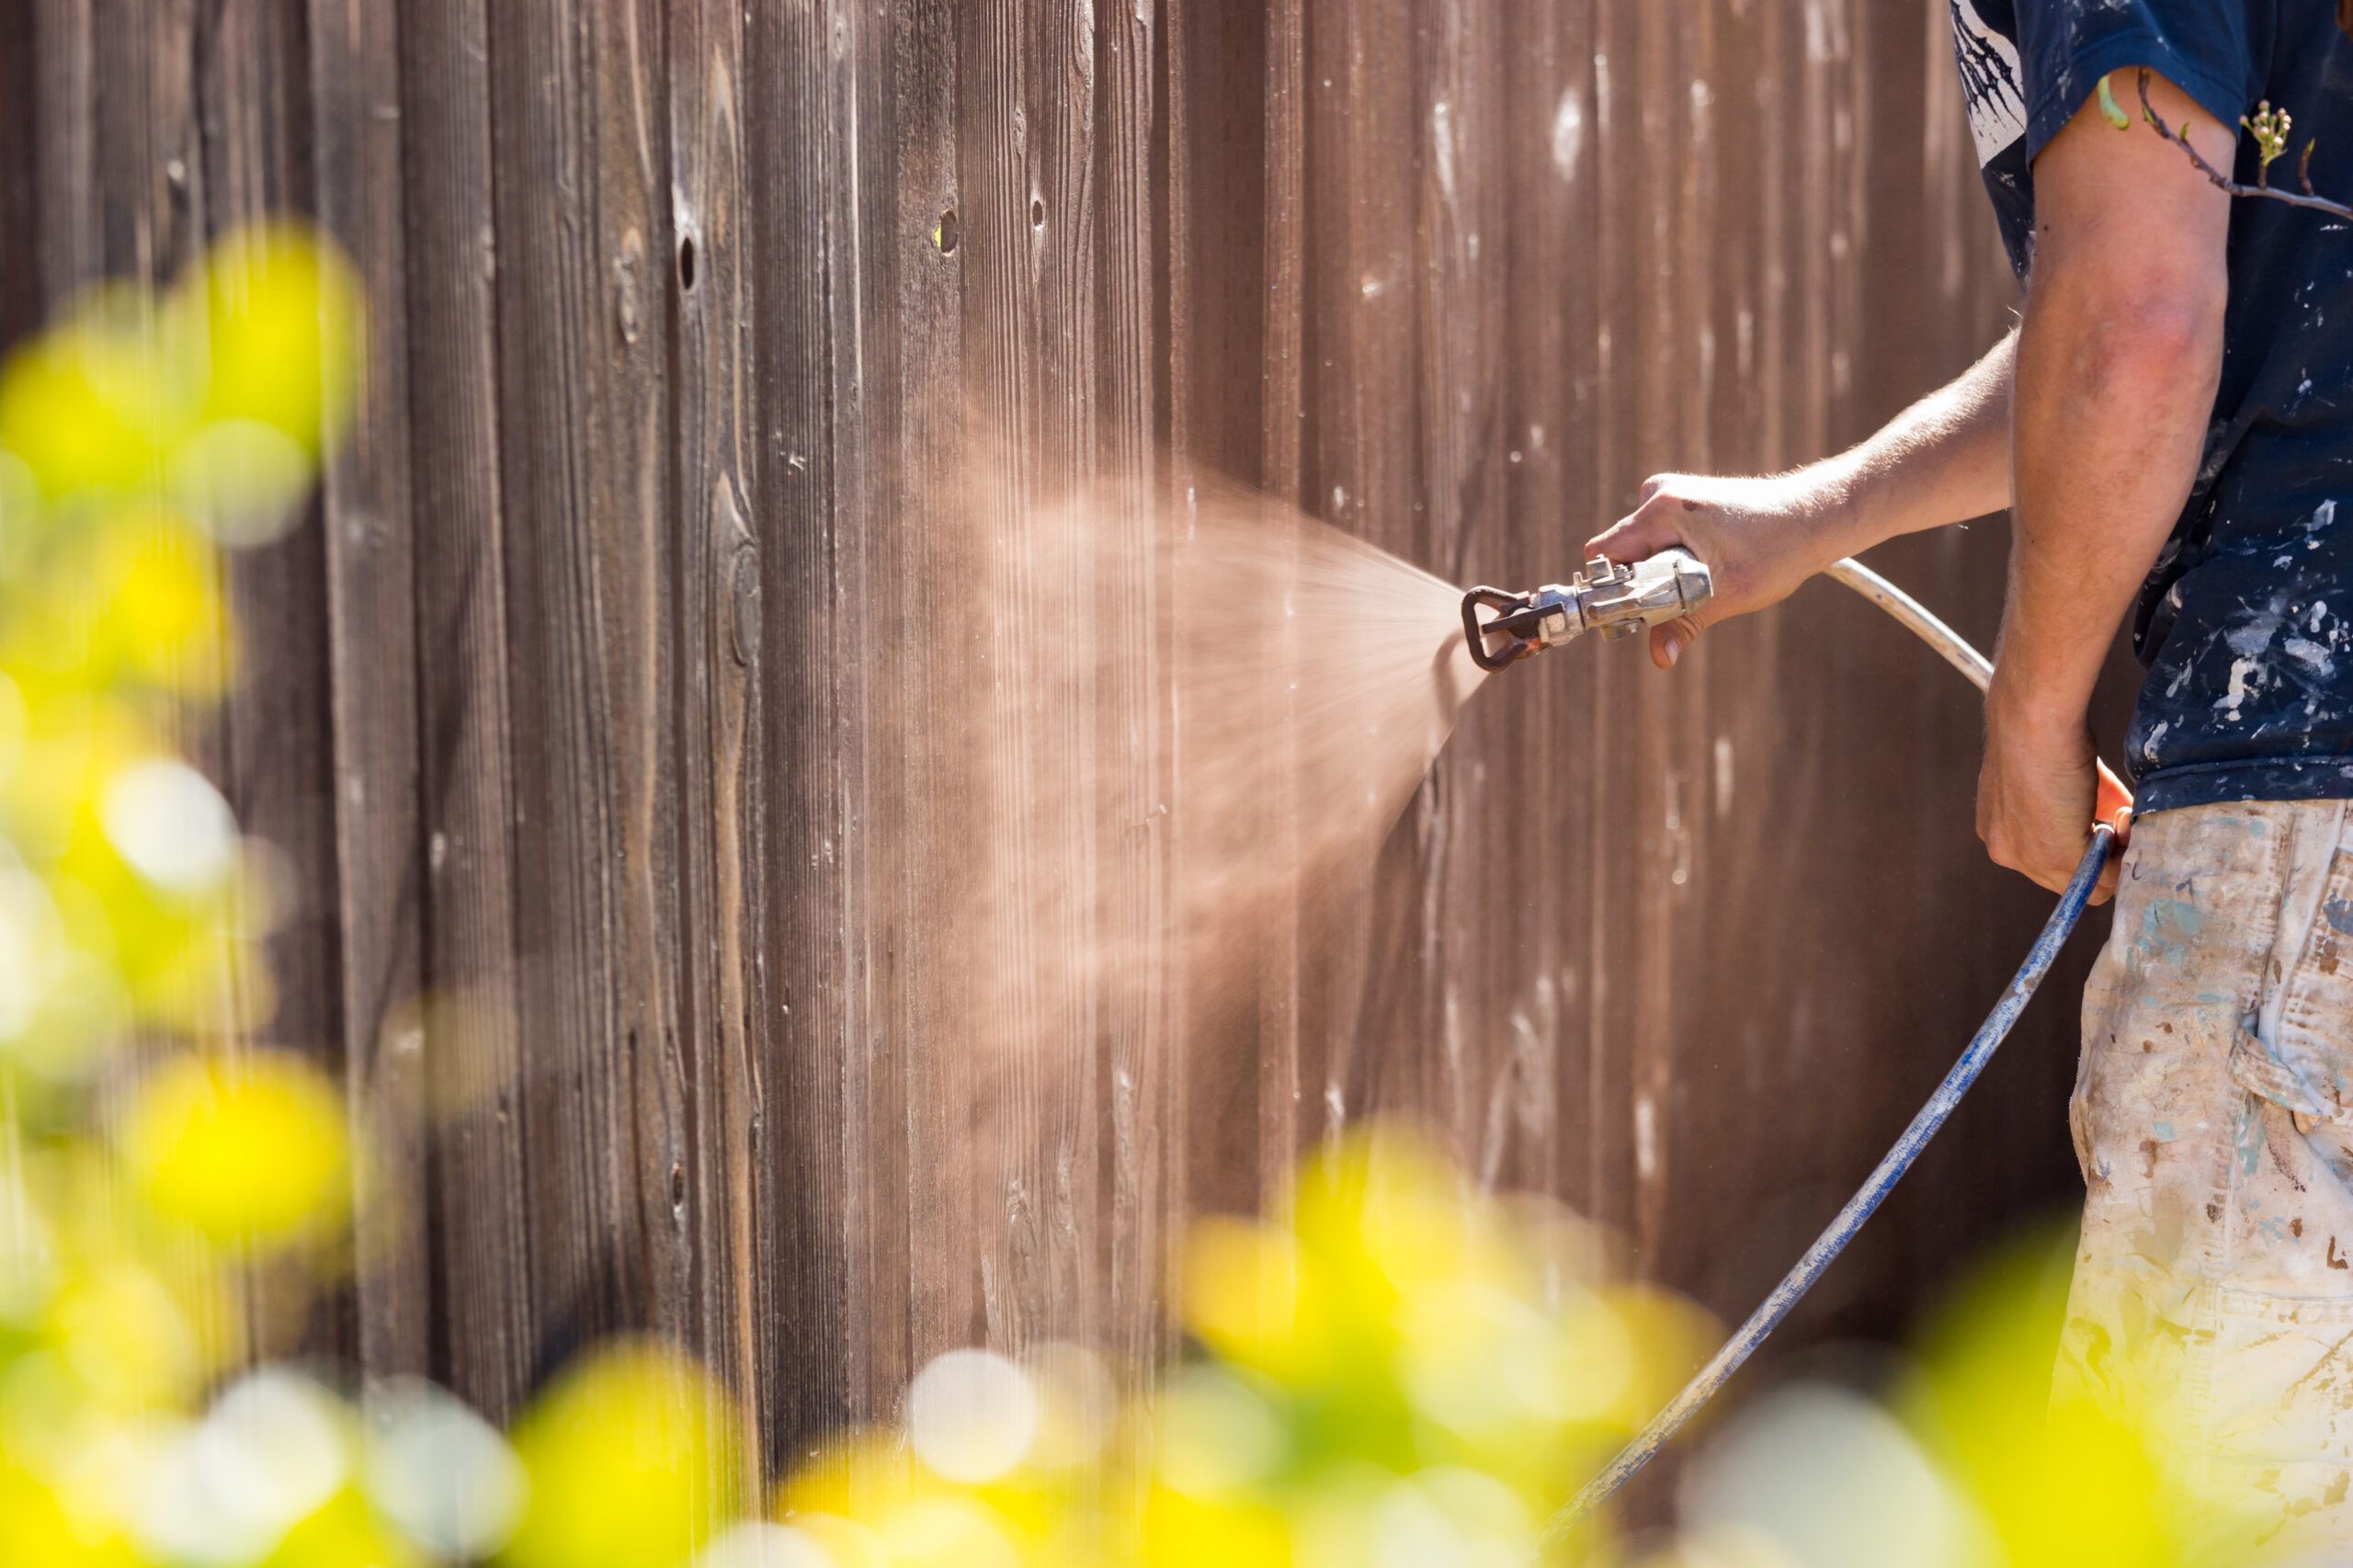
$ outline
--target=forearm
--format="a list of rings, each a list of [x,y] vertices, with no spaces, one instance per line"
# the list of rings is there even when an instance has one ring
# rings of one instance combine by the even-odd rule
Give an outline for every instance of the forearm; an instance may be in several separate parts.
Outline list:
[[[1825,561],[1864,550],[1898,535],[1937,528],[2002,510],[2010,504],[2009,423],[2012,374],[2018,335],[2013,331],[1958,378],[1911,405],[1859,446],[1813,466],[1815,476],[1838,489],[1846,500],[1823,543]]]
[[[1960,377],[1910,406],[1845,457],[1854,472],[1856,537],[1848,553],[1902,534],[1941,527],[2003,510],[2011,503],[2009,424],[2018,334],[2014,330]]]
[[[2097,260],[2039,271],[2019,339],[2014,392],[2015,520],[2007,598],[1989,707],[2034,732],[2083,733],[2089,702],[2114,631],[2171,530],[2193,481],[2219,375],[2222,346],[2220,281],[2181,277],[2118,286],[2112,267]]]
[[[1957,380],[1909,407],[1865,442],[1836,457],[1780,475],[1741,477],[1659,474],[1644,482],[1634,513],[1586,542],[1585,554],[1635,561],[1676,544],[1697,551],[1714,572],[1715,596],[1692,617],[1653,631],[1653,659],[1666,667],[1705,626],[1774,604],[1833,562],[1892,537],[2000,510],[2008,501],[2007,418],[2015,341],[2012,334]]]

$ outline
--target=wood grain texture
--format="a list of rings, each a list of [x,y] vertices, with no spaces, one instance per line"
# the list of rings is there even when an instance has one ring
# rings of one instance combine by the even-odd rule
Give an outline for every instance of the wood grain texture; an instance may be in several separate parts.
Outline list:
[[[96,155],[95,41],[92,8],[79,0],[39,0],[28,8],[32,73],[31,160],[10,165],[10,179],[30,187],[30,198],[18,198],[35,211],[40,227],[29,234],[29,249],[42,300],[53,312],[81,288],[103,274],[97,210],[102,190]]]
[[[304,14],[310,47],[312,153],[318,222],[354,258],[370,309],[351,429],[326,465],[322,501],[334,776],[336,928],[340,937],[342,1060],[358,1146],[368,1151],[356,1207],[358,1351],[367,1367],[415,1377],[430,1371],[428,1117],[431,1109],[423,996],[427,865],[419,756],[416,532],[411,491],[412,434],[400,44],[395,10],[314,0]]]
[[[773,112],[746,117],[746,147],[773,197],[747,211],[747,237],[774,287],[754,290],[752,314],[759,392],[770,408],[756,448],[754,516],[762,551],[763,663],[772,674],[755,691],[763,733],[798,735],[799,744],[779,745],[759,790],[772,867],[795,892],[777,903],[761,959],[774,986],[772,1011],[756,1021],[773,1084],[774,1119],[764,1123],[762,1192],[775,1304],[766,1343],[793,1357],[793,1375],[779,1380],[767,1418],[778,1441],[798,1441],[861,1408],[850,1325],[865,1282],[852,1278],[845,1216],[849,1205],[848,1044],[853,1026],[850,887],[834,835],[847,781],[862,754],[843,715],[848,687],[864,666],[836,659],[842,517],[856,491],[843,471],[855,413],[841,328],[854,320],[854,184],[844,155],[845,73],[821,6],[757,9],[745,40],[750,74],[774,85]]]
[[[0,249],[0,353],[22,339],[38,325],[40,313],[40,272],[35,237],[40,233],[38,166],[40,142],[37,131],[39,66],[35,10],[28,4],[0,11],[0,164],[16,172],[0,180],[0,232],[10,238]]]
[[[503,20],[490,34],[494,220],[505,287],[497,290],[501,454],[513,744],[524,1138],[537,1146],[526,1170],[534,1214],[526,1252],[543,1304],[568,1334],[541,1339],[542,1362],[571,1336],[633,1327],[685,1331],[688,1253],[677,881],[676,557],[671,527],[668,299],[673,289],[665,126],[659,102],[663,6],[584,4]]]
[[[945,1347],[1084,1339],[1147,1363],[1171,1347],[1166,1266],[1188,1213],[1269,1202],[1303,1143],[1371,1113],[1430,1118],[1483,1182],[1548,1188],[1629,1233],[1638,1267],[1731,1316],[1746,1310],[1907,1116],[1998,984],[2042,902],[1984,865],[1969,830],[1977,722],[1967,694],[1867,608],[1823,586],[1705,639],[1670,678],[1629,647],[1593,647],[1509,677],[1477,703],[1373,864],[1344,940],[1306,917],[1275,924],[1239,998],[1187,967],[1182,591],[1160,568],[1194,495],[1237,478],[1455,581],[1557,579],[1656,470],[1766,470],[1847,442],[1990,345],[2015,298],[1976,187],[1939,2],[1645,0],[577,0],[505,12],[478,0],[28,3],[0,20],[0,335],[108,273],[159,278],[241,217],[308,210],[353,251],[375,312],[361,419],[307,528],[234,569],[251,675],[203,753],[299,871],[305,914],[276,946],[285,1003],[271,1031],[335,1064],[381,1155],[361,1200],[366,1289],[319,1336],[379,1370],[428,1369],[502,1417],[589,1335],[647,1326],[699,1347],[742,1397],[751,1457],[769,1471],[854,1424],[892,1418],[909,1374]],[[2054,985],[1968,1109],[1780,1343],[1888,1331],[1970,1244],[2066,1188],[2071,1010]],[[2002,529],[1978,527],[1890,546],[1884,564],[1981,638],[1998,607]],[[1270,860],[1301,827],[1295,777],[1257,802]],[[1093,506],[1075,540],[1048,540],[1029,521],[1074,492]]]
[[[765,1356],[761,1321],[775,1310],[758,1278],[755,1170],[763,1074],[751,1048],[767,999],[757,962],[767,881],[758,799],[765,765],[756,697],[761,679],[761,552],[751,525],[752,466],[759,406],[750,399],[753,254],[746,250],[744,18],[732,6],[671,9],[665,65],[672,239],[673,428],[678,601],[677,817],[682,864],[676,886],[685,968],[680,1025],[687,1088],[687,1183],[691,1210],[686,1309],[698,1340],[740,1396],[741,1454],[756,1463],[762,1392],[782,1370]],[[738,1478],[748,1497],[758,1475]]]
[[[399,7],[404,251],[413,283],[404,289],[413,551],[419,824],[426,899],[420,1011],[434,1122],[426,1214],[432,1272],[426,1287],[436,1375],[496,1419],[512,1415],[530,1384],[545,1289],[529,1269],[522,1011],[525,980],[517,889],[514,684],[509,670],[502,449],[488,25],[483,0],[424,0]]]

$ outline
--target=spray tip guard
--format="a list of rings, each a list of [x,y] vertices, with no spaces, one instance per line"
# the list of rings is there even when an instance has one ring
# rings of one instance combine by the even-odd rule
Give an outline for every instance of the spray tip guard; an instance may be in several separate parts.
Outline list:
[[[1465,640],[1472,660],[1483,670],[1495,673],[1546,645],[1541,636],[1541,617],[1535,595],[1514,593],[1485,585],[1472,587],[1463,595],[1461,608]],[[1482,608],[1495,612],[1489,619],[1481,619]]]

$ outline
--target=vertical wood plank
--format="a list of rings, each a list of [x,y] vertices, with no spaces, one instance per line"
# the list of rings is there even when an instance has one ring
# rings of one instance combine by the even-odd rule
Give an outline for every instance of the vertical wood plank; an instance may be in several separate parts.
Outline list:
[[[1577,320],[1587,295],[1576,286],[1576,258],[1584,236],[1574,218],[1586,167],[1584,85],[1570,18],[1555,9],[1503,6],[1490,23],[1500,56],[1499,119],[1488,133],[1506,201],[1489,219],[1483,244],[1496,244],[1500,366],[1495,444],[1504,449],[1495,506],[1462,520],[1457,575],[1464,581],[1535,581],[1588,533],[1570,474],[1573,347],[1591,327]],[[1580,763],[1556,744],[1564,728],[1558,684],[1546,681],[1532,693],[1534,714],[1524,722],[1488,725],[1493,711],[1470,713],[1457,744],[1477,744],[1489,755],[1484,775],[1464,780],[1464,846],[1450,890],[1450,945],[1479,964],[1482,979],[1458,1006],[1467,1015],[1458,1027],[1487,1051],[1472,1112],[1477,1168],[1484,1178],[1511,1187],[1565,1192],[1574,1174],[1563,1166],[1574,1140],[1564,1134],[1575,974],[1568,946],[1571,901],[1546,897],[1523,912],[1516,941],[1484,941],[1483,885],[1522,841],[1570,846],[1579,832],[1566,807],[1574,790],[1563,775]]]
[[[352,257],[369,306],[353,426],[325,466],[323,518],[332,701],[343,1067],[359,1147],[369,1151],[356,1202],[358,1356],[372,1374],[424,1375],[430,1368],[426,1044],[421,1004],[426,861],[420,828],[413,513],[410,508],[405,229],[399,42],[393,12],[320,1],[307,8],[317,208],[322,228]]]
[[[847,831],[862,798],[869,739],[859,722],[868,664],[855,656],[846,601],[863,585],[855,574],[865,472],[858,335],[862,204],[857,185],[861,50],[869,47],[858,11],[844,5],[813,3],[756,9],[745,40],[751,79],[777,84],[772,112],[746,117],[747,144],[759,187],[774,198],[751,205],[746,243],[780,287],[753,299],[759,382],[776,408],[755,467],[755,517],[775,519],[762,530],[762,649],[775,650],[757,722],[775,744],[764,812],[774,860],[794,889],[777,907],[763,958],[772,977],[774,1009],[764,1032],[777,1069],[761,1182],[774,1200],[777,1315],[763,1357],[790,1354],[792,1375],[779,1381],[767,1423],[778,1451],[806,1452],[813,1439],[876,1413],[883,1387],[904,1365],[904,1270],[877,1265],[877,1257],[904,1256],[904,1218],[889,1207],[873,1137],[882,1119],[869,1086],[870,1000],[858,843]]]
[[[237,682],[219,717],[224,787],[243,825],[288,858],[298,895],[269,946],[272,965],[280,974],[271,1013],[249,1020],[275,1040],[315,1053],[337,1074],[344,1071],[342,907],[337,843],[338,791],[353,776],[339,775],[335,759],[326,536],[316,503],[284,537],[224,555],[231,600],[242,628],[269,627],[269,635],[243,638]],[[153,123],[147,153],[162,208],[131,240],[150,267],[175,272],[233,230],[284,215],[314,215],[315,193],[303,183],[314,135],[302,16],[288,0],[237,0],[191,13],[184,50],[152,104],[186,120]],[[400,812],[407,783],[397,776],[386,778],[389,812]]]
[[[688,1304],[697,1342],[734,1390],[745,1419],[756,1421],[767,1379],[782,1369],[762,1360],[761,1313],[771,1307],[757,1267],[765,1211],[753,1171],[761,1123],[763,1066],[754,1051],[768,1001],[758,960],[767,887],[759,783],[766,770],[756,695],[762,679],[761,549],[751,511],[753,447],[762,407],[751,398],[752,265],[745,246],[744,44],[741,12],[723,2],[671,10],[666,63],[676,371],[674,450],[678,500],[681,866],[679,925],[687,966],[681,1019],[686,1053],[693,1245]],[[761,1444],[756,1428],[742,1446],[746,1495],[758,1485]]]
[[[1608,855],[1567,892],[1579,905],[1585,942],[1586,1051],[1578,1088],[1591,1108],[1584,1199],[1587,1213],[1604,1224],[1624,1227],[1632,1218],[1638,1170],[1635,1103],[1628,1061],[1637,1043],[1631,1026],[1640,984],[1622,969],[1635,949],[1623,929],[1641,914],[1621,893],[1626,855],[1643,841],[1628,757],[1642,727],[1603,721],[1586,748],[1593,755],[1593,770],[1583,803],[1588,823],[1603,830],[1586,840],[1596,857]],[[1597,312],[1589,370],[1595,389],[1591,418],[1591,511],[1607,521],[1631,509],[1638,479],[1651,465],[1646,452],[1627,448],[1641,437],[1638,415],[1630,418],[1627,374],[1638,375],[1644,346],[1631,301],[1639,272],[1640,237],[1632,229],[1642,134],[1629,120],[1643,112],[1635,78],[1634,6],[1596,6],[1590,40],[1595,214],[1586,256]],[[1592,659],[1570,674],[1572,710],[1594,720],[1630,710],[1620,686],[1623,664]]]
[[[1507,154],[1501,9],[1483,0],[1444,0],[1423,7],[1417,52],[1427,66],[1415,103],[1424,153],[1416,200],[1414,303],[1422,477],[1415,507],[1419,527],[1398,552],[1458,581],[1464,576],[1469,540],[1503,517],[1512,441],[1506,431],[1508,345],[1506,311]],[[1486,769],[1456,766],[1467,750],[1442,758],[1413,807],[1425,860],[1415,903],[1420,963],[1437,978],[1418,1039],[1398,1042],[1427,1063],[1415,1098],[1474,1172],[1491,1171],[1498,1153],[1486,1124],[1509,1038],[1501,1023],[1518,956],[1510,945],[1483,939],[1480,888],[1517,837],[1518,805],[1491,791]]]
[[[1172,958],[1160,939],[1176,910],[1163,803],[1172,781],[1167,705],[1162,694],[1169,665],[1155,642],[1166,585],[1150,564],[1163,559],[1155,444],[1160,436],[1160,190],[1155,164],[1162,14],[1151,0],[1099,11],[1095,34],[1099,99],[1099,295],[1103,315],[1097,375],[1101,412],[1097,450],[1112,558],[1139,564],[1098,582],[1095,607],[1103,625],[1128,629],[1106,650],[1102,696],[1088,741],[1101,758],[1102,797],[1097,806],[1101,892],[1096,916],[1111,943],[1143,956],[1133,971],[1108,976],[1100,1100],[1078,1113],[1098,1126],[1098,1270],[1102,1319],[1094,1335],[1122,1364],[1150,1366],[1163,1336],[1157,1299],[1169,1243],[1163,1201],[1174,1134],[1171,1054],[1176,1048],[1165,1005]]]
[[[38,240],[42,231],[39,212],[40,140],[38,112],[40,78],[36,11],[29,4],[12,6],[0,16],[0,233],[11,236],[11,243],[0,251],[0,354],[30,334],[42,313]]]
[[[338,846],[338,791],[347,780],[336,769],[326,538],[317,498],[284,536],[221,552],[225,591],[239,625],[233,685],[217,711],[189,716],[190,743],[216,773],[244,830],[273,846],[293,892],[266,945],[273,983],[240,994],[233,1036],[306,1054],[333,1079],[347,1080],[344,915]],[[306,183],[315,135],[302,9],[291,0],[233,0],[221,6],[158,6],[102,23],[100,99],[116,81],[103,61],[115,31],[145,34],[149,91],[143,144],[122,143],[114,154],[136,163],[153,206],[128,213],[127,243],[149,278],[176,273],[236,230],[280,217],[314,217],[316,192]],[[289,1316],[295,1301],[259,1288],[247,1297],[255,1352],[354,1355],[358,1346],[357,1293],[346,1284]],[[398,812],[403,782],[386,779]],[[224,275],[225,287],[244,288],[245,278]]]
[[[1100,1094],[1095,1036],[1103,997],[1093,975],[1070,962],[1094,937],[1093,881],[1100,863],[1099,756],[1087,731],[1098,687],[1099,627],[1051,614],[1051,607],[1082,604],[1097,560],[1117,559],[1091,532],[1064,540],[1026,521],[1091,490],[1097,477],[1100,347],[1097,53],[1093,8],[995,0],[961,12],[958,169],[972,240],[962,325],[967,382],[976,407],[989,410],[1003,457],[981,474],[972,503],[1003,545],[988,557],[989,683],[981,757],[985,860],[977,872],[1002,903],[976,998],[1000,1020],[1000,1043],[979,1086],[977,1182],[982,1303],[991,1343],[1017,1349],[1059,1336],[1087,1337],[1098,1265],[1093,1250],[1100,1158],[1091,1108]]]
[[[434,1372],[495,1420],[513,1416],[530,1385],[543,1287],[530,1270],[527,1108],[516,882],[517,827],[505,550],[489,32],[483,0],[420,0],[400,8],[404,246],[413,283],[404,290],[409,386],[420,815],[426,906],[422,982],[434,1134],[429,1170]]]
[[[1256,290],[1262,313],[1264,401],[1256,478],[1268,493],[1289,506],[1312,506],[1305,490],[1307,236],[1308,17],[1303,3],[1271,0],[1265,8],[1263,147],[1227,149],[1227,158],[1256,153],[1264,168],[1262,280]],[[1306,1128],[1319,1124],[1327,1096],[1305,1106],[1306,1095],[1322,1086],[1324,1055],[1312,1051],[1302,1017],[1301,929],[1296,915],[1272,920],[1260,950],[1255,1044],[1258,1061],[1255,1209],[1267,1210],[1282,1201]],[[1266,725],[1280,757],[1264,808],[1271,857],[1296,862],[1301,839],[1299,766],[1292,699],[1282,692]],[[1238,287],[1217,302],[1220,309],[1238,308]],[[1293,885],[1287,900],[1296,905],[1301,891]]]
[[[678,515],[671,445],[675,378],[668,304],[675,278],[665,75],[667,0],[618,0],[588,6],[585,33],[593,127],[596,230],[608,272],[614,338],[607,339],[601,406],[592,404],[592,506],[600,554],[594,594],[601,612],[599,665],[613,736],[607,756],[618,835],[606,850],[616,867],[615,1000],[623,1027],[622,1129],[636,1183],[634,1222],[642,1299],[631,1305],[634,1321],[681,1337],[692,1336],[686,1038],[681,1002],[683,958],[678,800]]]
[[[1286,3],[1259,9],[1186,3],[1166,12],[1168,175],[1163,194],[1168,226],[1168,538],[1183,540],[1224,477],[1265,483],[1284,505],[1299,502],[1302,365],[1279,347],[1299,342],[1305,327],[1302,278],[1305,215],[1299,192],[1306,100],[1279,85],[1301,71],[1305,19]],[[1297,1148],[1300,1073],[1295,929],[1278,906],[1257,922],[1254,974],[1229,982],[1218,962],[1178,943],[1170,957],[1171,1037],[1181,1110],[1170,1129],[1185,1211],[1253,1210],[1280,1194]],[[1180,669],[1202,615],[1188,586],[1199,574],[1177,570],[1166,585],[1171,665],[1162,699],[1171,712],[1165,824],[1176,921],[1193,918],[1197,891],[1214,871],[1213,824],[1197,824],[1187,781],[1200,775]],[[1288,832],[1296,808],[1286,767],[1271,769],[1263,814],[1268,835]],[[1288,727],[1270,716],[1267,744],[1289,756]],[[1268,864],[1281,858],[1269,836]]]
[[[963,354],[974,288],[1004,287],[1004,273],[994,271],[989,196],[968,184],[964,158],[966,8],[937,2],[901,11],[874,39],[863,74],[858,163],[874,173],[862,216],[865,310],[858,347],[870,381],[870,460],[858,560],[864,615],[874,616],[886,656],[863,683],[870,756],[863,810],[873,901],[868,941],[887,994],[876,997],[875,1147],[900,1149],[901,1165],[876,1172],[898,1226],[874,1258],[878,1291],[904,1299],[892,1311],[902,1334],[873,1364],[876,1401],[889,1409],[906,1373],[943,1351],[986,1338],[988,1272],[1004,1262],[1002,1206],[983,1183],[999,1153],[987,1091],[1010,1025],[993,988],[1008,981],[992,963],[999,933],[972,895],[995,884],[985,816],[991,802],[978,758],[994,755],[974,717],[988,710],[982,686],[1002,673],[991,661],[995,585],[987,574],[971,461],[982,449]]]
[[[1405,391],[1415,385],[1417,197],[1428,151],[1420,111],[1427,40],[1417,36],[1415,0],[1370,0],[1328,18],[1316,14],[1308,28],[1310,245],[1309,510],[1342,528],[1414,560],[1423,560],[1420,407]],[[1431,796],[1426,787],[1405,809],[1410,827],[1392,836],[1363,903],[1374,946],[1338,952],[1329,973],[1302,975],[1303,1059],[1315,1066],[1301,1091],[1324,1102],[1325,1122],[1426,1103],[1415,1085],[1425,1075],[1434,978],[1422,961],[1421,857],[1415,840],[1427,825]]]
[[[543,1363],[594,1330],[681,1326],[685,1319],[684,1079],[679,1052],[675,824],[675,561],[664,526],[670,514],[665,290],[669,251],[658,6],[585,4],[510,19],[490,40],[495,226],[499,242],[500,429],[512,702],[525,1135],[532,1143],[529,1259],[540,1296]]]
[[[51,314],[63,308],[74,292],[100,276],[103,268],[98,209],[101,192],[96,152],[96,23],[92,7],[79,0],[35,0],[28,12],[31,37],[32,108],[37,153],[30,176],[40,226],[33,237],[33,259],[45,307]]]

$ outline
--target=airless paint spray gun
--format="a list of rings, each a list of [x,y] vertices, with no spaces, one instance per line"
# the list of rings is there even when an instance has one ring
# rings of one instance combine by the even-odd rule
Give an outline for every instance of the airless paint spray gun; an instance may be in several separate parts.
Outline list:
[[[1467,591],[1462,601],[1463,626],[1472,658],[1490,673],[1591,631],[1611,641],[1690,612],[1713,596],[1711,570],[1687,550],[1665,551],[1632,567],[1618,565],[1602,557],[1594,559],[1567,585],[1547,585],[1521,595],[1482,585]],[[1495,612],[1483,620],[1481,609]]]
[[[2131,799],[2122,781],[2102,765],[2092,837],[2055,910],[1991,1013],[1919,1114],[1805,1255],[1733,1336],[1641,1433],[1550,1522],[1537,1551],[1548,1551],[1632,1477],[1724,1383],[1794,1307],[1889,1194],[1972,1085],[2040,983],[2086,907],[2106,864],[2128,831]],[[1482,585],[1467,591],[1462,601],[1463,628],[1470,653],[1482,668],[1493,672],[1592,631],[1611,641],[1685,615],[1707,602],[1714,591],[1711,570],[1688,551],[1676,548],[1628,567],[1597,558],[1570,582],[1518,594]],[[1846,558],[1831,566],[1828,574],[1872,601],[1925,641],[1983,691],[1991,678],[1992,664],[1916,601],[1860,562]]]

